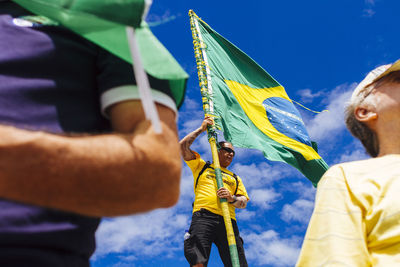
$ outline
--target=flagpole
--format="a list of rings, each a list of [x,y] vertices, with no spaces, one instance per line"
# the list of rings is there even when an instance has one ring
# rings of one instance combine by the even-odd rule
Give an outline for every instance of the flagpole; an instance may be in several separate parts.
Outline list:
[[[126,32],[130,50],[133,63],[133,67],[134,73],[136,80],[142,105],[145,115],[146,119],[151,121],[153,128],[155,133],[162,133],[161,123],[159,117],[151,92],[149,82],[142,63],[141,59],[138,45],[137,41],[135,37],[135,31],[133,27],[126,26]]]
[[[198,73],[201,94],[202,96],[203,109],[206,115],[214,116],[213,103],[211,100],[212,92],[210,73],[207,63],[207,56],[205,52],[201,35],[199,28],[197,19],[199,19],[197,15],[191,9],[189,12],[191,29],[193,38],[194,49]],[[230,254],[232,265],[234,267],[240,267],[235,237],[232,225],[227,199],[223,198],[220,198],[221,207],[223,215],[226,231]],[[218,189],[224,187],[222,179],[221,167],[220,166],[216,141],[217,137],[215,124],[207,127],[208,139],[211,149],[217,185]]]

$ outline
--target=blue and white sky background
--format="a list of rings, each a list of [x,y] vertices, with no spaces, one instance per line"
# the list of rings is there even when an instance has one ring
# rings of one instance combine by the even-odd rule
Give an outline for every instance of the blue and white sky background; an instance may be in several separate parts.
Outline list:
[[[250,56],[284,86],[290,98],[314,110],[329,110],[329,112],[314,114],[298,106],[311,139],[318,142],[320,154],[330,166],[337,163],[367,158],[362,145],[347,132],[343,119],[344,106],[352,91],[368,72],[379,65],[391,63],[400,58],[400,39],[399,22],[400,0],[279,0],[215,1],[172,0],[154,0],[147,20],[152,26],[152,31],[174,56],[190,76],[188,83],[185,101],[179,112],[178,126],[180,138],[200,126],[203,115],[188,15],[190,8],[216,31],[233,43]],[[283,163],[267,161],[259,151],[236,148],[236,156],[230,169],[241,176],[251,199],[246,209],[237,211],[238,225],[244,241],[249,266],[294,266],[297,259],[314,203],[315,190],[309,181],[294,168]],[[117,267],[188,266],[183,253],[183,232],[189,228],[191,217],[191,204],[193,200],[193,179],[190,169],[184,164],[182,174],[180,199],[176,206],[133,216],[103,219],[97,234],[97,250],[92,259],[92,267]],[[206,159],[211,160],[210,148],[205,133],[195,141],[192,147]],[[223,267],[215,245],[211,253],[209,267]]]

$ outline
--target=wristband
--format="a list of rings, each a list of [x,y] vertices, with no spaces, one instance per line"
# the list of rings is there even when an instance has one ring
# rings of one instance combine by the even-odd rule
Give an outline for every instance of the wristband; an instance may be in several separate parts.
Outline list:
[[[236,195],[233,195],[233,199],[235,199],[231,202],[228,203],[233,204],[238,201],[237,200],[237,199]]]

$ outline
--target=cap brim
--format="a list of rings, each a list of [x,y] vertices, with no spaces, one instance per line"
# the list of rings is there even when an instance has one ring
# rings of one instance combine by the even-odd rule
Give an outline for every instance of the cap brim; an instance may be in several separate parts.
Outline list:
[[[398,60],[392,64],[383,65],[376,68],[370,72],[368,74],[357,86],[354,90],[350,101],[352,103],[356,102],[356,100],[359,96],[360,92],[364,89],[368,87],[379,79],[387,75],[392,72],[396,71],[400,71],[400,59]]]
[[[372,82],[374,82],[383,77],[387,75],[392,72],[396,71],[400,71],[400,60],[398,60],[392,64],[388,69],[374,79]]]

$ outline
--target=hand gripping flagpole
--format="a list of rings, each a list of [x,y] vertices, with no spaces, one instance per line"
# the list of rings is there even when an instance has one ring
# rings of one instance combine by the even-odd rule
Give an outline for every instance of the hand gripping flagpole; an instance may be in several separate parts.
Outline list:
[[[211,100],[212,92],[211,81],[209,68],[207,64],[207,57],[198,24],[199,17],[191,10],[189,12],[191,29],[193,38],[194,50],[198,72],[199,81],[202,98],[203,108],[206,116],[215,116],[212,99]],[[233,267],[240,267],[235,237],[232,225],[227,199],[220,199],[221,207],[223,215],[227,236],[231,260]],[[218,190],[223,187],[222,175],[219,160],[216,141],[217,137],[215,125],[207,126],[208,138],[211,148]]]

